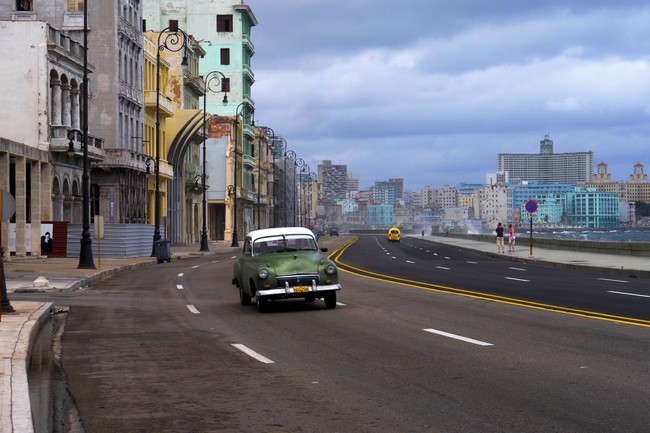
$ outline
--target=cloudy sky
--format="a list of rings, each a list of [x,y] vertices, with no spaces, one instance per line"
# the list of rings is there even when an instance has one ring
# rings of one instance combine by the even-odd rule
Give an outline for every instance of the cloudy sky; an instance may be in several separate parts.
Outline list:
[[[614,180],[627,180],[635,163],[641,162],[650,173],[650,2],[625,0],[543,1],[499,0],[247,0],[259,22],[252,34],[256,52],[252,62],[256,80],[253,89],[257,122],[271,127],[286,139],[289,146],[315,170],[325,158],[336,164],[345,164],[364,189],[379,180],[404,177],[406,187],[417,191],[423,186],[483,182],[487,173],[496,171],[497,153],[539,153],[539,143],[547,133],[554,142],[554,153],[594,151],[596,164],[605,161]]]

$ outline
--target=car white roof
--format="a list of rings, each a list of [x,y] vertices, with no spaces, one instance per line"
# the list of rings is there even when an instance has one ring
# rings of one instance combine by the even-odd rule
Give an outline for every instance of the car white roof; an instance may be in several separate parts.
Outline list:
[[[307,235],[313,238],[314,236],[313,232],[309,229],[302,227],[282,227],[278,228],[272,228],[256,230],[249,232],[246,236],[247,238],[251,238],[253,242],[257,239],[263,237],[273,236],[288,235]]]

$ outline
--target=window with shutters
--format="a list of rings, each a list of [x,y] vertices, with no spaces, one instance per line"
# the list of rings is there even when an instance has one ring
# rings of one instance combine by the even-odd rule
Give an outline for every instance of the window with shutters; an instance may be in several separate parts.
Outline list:
[[[85,4],[85,0],[68,0],[68,11],[71,12],[80,12],[84,11]]]
[[[233,19],[232,15],[217,15],[217,32],[233,32]]]

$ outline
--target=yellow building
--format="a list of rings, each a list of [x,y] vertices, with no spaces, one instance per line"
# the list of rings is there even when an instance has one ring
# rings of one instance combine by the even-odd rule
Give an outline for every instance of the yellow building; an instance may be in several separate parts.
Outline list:
[[[147,162],[148,171],[152,174],[148,180],[147,209],[147,222],[155,225],[155,204],[156,178],[155,173],[157,160],[159,159],[158,189],[160,193],[159,225],[163,226],[167,216],[167,181],[172,180],[174,175],[172,167],[166,159],[169,149],[169,144],[167,137],[166,120],[174,114],[174,104],[167,91],[170,68],[170,64],[166,59],[168,52],[162,51],[159,63],[157,57],[159,53],[157,42],[160,34],[155,32],[146,32],[144,39],[145,56],[144,69],[144,99],[145,103],[144,136],[144,153],[148,157]],[[157,130],[157,110],[158,112],[158,133]],[[157,81],[157,69],[160,76]],[[156,92],[158,86],[161,92]],[[160,142],[156,143],[158,137]]]

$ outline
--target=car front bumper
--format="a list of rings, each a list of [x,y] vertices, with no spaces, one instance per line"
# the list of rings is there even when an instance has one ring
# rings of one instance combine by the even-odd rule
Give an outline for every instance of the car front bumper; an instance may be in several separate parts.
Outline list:
[[[276,287],[278,288],[260,290],[256,293],[259,297],[276,297],[280,298],[297,297],[304,297],[313,294],[317,296],[320,293],[324,292],[341,290],[342,286],[338,284],[324,285],[317,285],[294,287]]]

